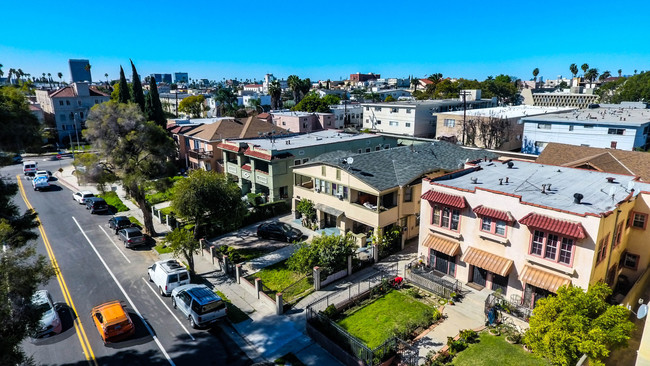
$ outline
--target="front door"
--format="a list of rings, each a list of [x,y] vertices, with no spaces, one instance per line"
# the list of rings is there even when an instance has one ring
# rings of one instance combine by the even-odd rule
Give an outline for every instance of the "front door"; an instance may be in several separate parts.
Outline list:
[[[481,286],[485,286],[486,284],[487,271],[483,269],[476,266],[474,266],[473,273],[472,281],[476,284]]]
[[[435,262],[435,269],[443,273],[447,274],[448,272],[449,262],[447,258],[447,256],[442,253],[435,251],[434,251],[436,259]]]
[[[502,289],[501,290],[503,295],[505,295],[507,291],[508,281],[508,277],[506,276],[501,276],[493,273],[492,278],[492,290]]]
[[[547,290],[528,284],[526,284],[524,295],[523,305],[534,309],[536,303],[541,299],[545,298],[552,293]]]

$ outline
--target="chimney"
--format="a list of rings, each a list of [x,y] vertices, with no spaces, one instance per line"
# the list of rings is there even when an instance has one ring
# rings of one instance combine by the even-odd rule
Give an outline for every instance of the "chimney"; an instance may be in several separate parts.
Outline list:
[[[510,162],[507,162],[508,168],[511,169],[513,168],[514,164],[512,161],[508,161]]]
[[[544,195],[546,192],[546,184],[542,184],[542,191],[541,191]]]
[[[505,183],[509,183],[509,177],[505,177]]]
[[[614,180],[616,179],[613,177],[607,177],[606,179],[608,183],[615,183]]]
[[[581,203],[581,201],[584,197],[583,195],[579,193],[575,193],[574,196],[574,203],[579,204]]]
[[[551,184],[549,184],[551,183],[547,184],[547,192],[550,192],[551,190]]]
[[[503,183],[503,178],[499,178],[499,185],[502,185]]]

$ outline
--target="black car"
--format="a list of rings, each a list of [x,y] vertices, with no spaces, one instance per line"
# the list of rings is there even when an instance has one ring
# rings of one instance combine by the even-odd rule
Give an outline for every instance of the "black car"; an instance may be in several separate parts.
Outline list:
[[[270,222],[268,223],[264,223],[258,226],[257,231],[257,236],[264,239],[268,239],[269,238],[289,242],[298,241],[302,238],[303,234],[300,230],[296,229],[289,225],[285,223],[279,222]]]
[[[125,247],[130,248],[132,247],[146,244],[146,238],[138,228],[134,227],[130,227],[118,231],[119,238],[123,241]]]
[[[90,197],[85,200],[86,208],[88,210],[90,210],[91,214],[93,214],[99,212],[108,212],[109,208],[108,205],[104,199],[97,197]]]
[[[132,227],[133,225],[129,219],[127,217],[123,216],[117,216],[110,218],[108,221],[108,226],[112,229],[114,230],[115,234],[117,234],[119,230],[124,229],[122,228]]]

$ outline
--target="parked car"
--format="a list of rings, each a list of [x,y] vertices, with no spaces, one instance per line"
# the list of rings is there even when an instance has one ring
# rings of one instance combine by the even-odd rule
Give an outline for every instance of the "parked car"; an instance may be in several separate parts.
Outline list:
[[[104,199],[97,197],[90,197],[85,199],[86,209],[91,211],[89,212],[92,214],[99,212],[106,212],[110,211],[108,205]]]
[[[108,226],[112,229],[113,229],[116,235],[117,235],[119,230],[126,228],[132,227],[133,225],[129,219],[125,216],[114,216],[108,220]]]
[[[227,316],[227,310],[225,302],[217,295],[205,285],[191,284],[176,287],[172,292],[172,306],[180,310],[187,318],[191,327],[198,328],[211,326],[219,320]]]
[[[32,338],[39,338],[48,337],[52,335],[61,333],[62,329],[62,322],[53,304],[52,298],[47,290],[39,290],[31,297],[32,305],[37,312],[42,312],[42,314],[38,329],[32,334]]]
[[[46,176],[36,176],[32,181],[33,188],[35,191],[42,190],[47,190],[51,187]]]
[[[96,327],[104,343],[105,344],[114,342],[128,338],[135,333],[135,327],[131,319],[126,311],[120,301],[112,301],[94,307],[91,311],[91,316]]]
[[[119,238],[124,242],[125,247],[130,248],[146,244],[146,238],[143,234],[138,228],[134,227],[128,227],[118,231]]]
[[[148,268],[148,272],[149,280],[156,285],[161,296],[169,296],[173,289],[182,285],[186,285],[190,283],[190,278],[188,270],[177,261],[175,260],[162,260],[156,262]]]
[[[35,179],[37,177],[45,177],[49,180],[51,180],[52,175],[51,171],[45,170],[38,170],[35,175]]]
[[[76,192],[72,195],[73,199],[79,203],[79,204],[83,204],[85,203],[85,199],[92,197],[94,197],[94,195],[92,192],[88,191],[80,191]]]
[[[285,223],[279,222],[269,222],[260,224],[257,229],[257,236],[264,239],[268,239],[269,238],[284,241],[291,242],[300,240],[304,234],[301,231]]]

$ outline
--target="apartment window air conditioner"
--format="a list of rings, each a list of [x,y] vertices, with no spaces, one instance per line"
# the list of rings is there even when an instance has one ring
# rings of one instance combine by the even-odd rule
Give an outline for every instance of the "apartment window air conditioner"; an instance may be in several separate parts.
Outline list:
[[[343,194],[341,193],[336,193],[336,197],[340,199],[341,201],[343,198]]]
[[[321,192],[320,191],[320,188],[316,187],[315,189],[314,187],[314,191],[317,193]]]

